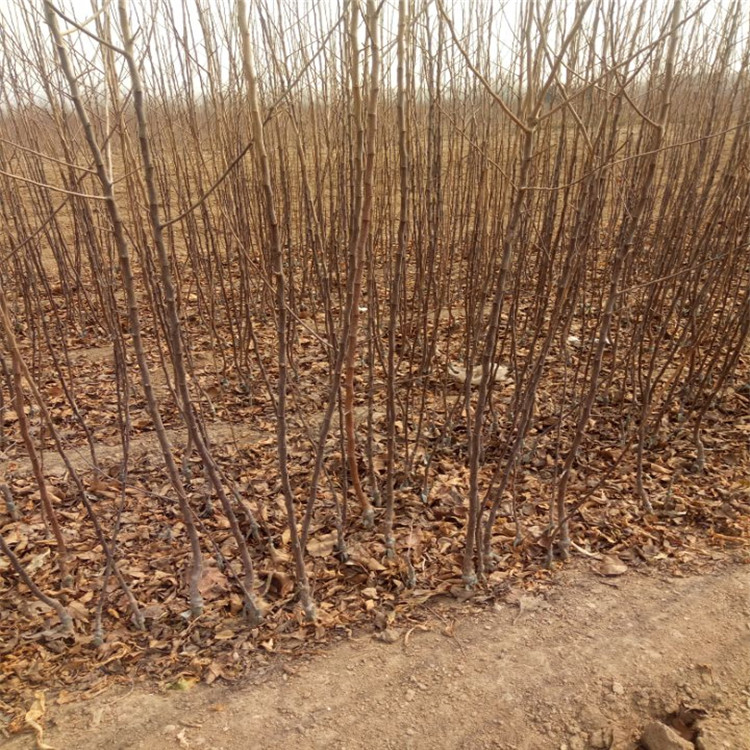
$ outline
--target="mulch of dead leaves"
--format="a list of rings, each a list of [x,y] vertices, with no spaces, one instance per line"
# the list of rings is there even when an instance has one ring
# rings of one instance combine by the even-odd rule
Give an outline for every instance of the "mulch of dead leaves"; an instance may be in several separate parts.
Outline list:
[[[337,553],[333,498],[322,490],[314,518],[307,559],[319,614],[316,623],[307,623],[295,600],[291,555],[277,476],[272,414],[249,393],[223,385],[210,395],[219,405],[212,418],[239,425],[250,421],[261,438],[233,440],[213,447],[217,458],[259,523],[260,539],[249,542],[256,566],[257,589],[266,609],[262,625],[250,628],[232,578],[238,570],[236,549],[224,517],[212,511],[197,462],[188,485],[204,538],[205,570],[200,589],[206,604],[203,615],[191,620],[185,596],[186,540],[174,498],[156,455],[140,455],[133,461],[125,488],[114,475],[86,476],[87,488],[102,526],[109,534],[118,523],[118,563],[141,607],[147,628],[141,632],[131,623],[127,600],[114,577],[110,576],[103,608],[104,643],[95,646],[92,629],[102,587],[103,555],[70,478],[50,480],[69,542],[74,585],[61,590],[54,560],[54,546],[40,512],[38,488],[22,465],[19,445],[7,445],[5,480],[11,487],[22,521],[0,509],[0,530],[40,587],[64,602],[75,621],[75,635],[63,635],[53,612],[18,582],[6,559],[0,557],[0,718],[6,732],[34,729],[44,712],[44,699],[62,704],[97,694],[117,683],[142,679],[180,690],[195,684],[239,680],[277,655],[310,654],[332,638],[366,627],[387,640],[420,614],[419,605],[440,596],[493,600],[513,587],[533,588],[550,577],[543,540],[548,514],[554,457],[542,448],[517,477],[515,489],[524,542],[515,546],[516,528],[508,514],[500,514],[494,531],[495,569],[475,592],[466,592],[460,576],[468,478],[459,436],[433,462],[430,491],[425,500],[418,488],[406,487],[397,491],[396,556],[388,560],[377,521],[374,531],[364,530],[350,508],[346,558]],[[746,558],[750,536],[750,412],[747,395],[732,391],[706,416],[705,443],[711,459],[702,475],[689,471],[694,452],[689,433],[676,430],[650,454],[646,481],[656,512],[644,514],[634,493],[634,461],[626,459],[571,520],[575,554],[596,557],[604,575],[617,575],[626,569],[665,566],[681,572],[713,563],[717,548],[731,548]],[[571,499],[586,492],[608,466],[617,450],[603,439],[588,439],[569,491]],[[90,421],[100,426],[95,439],[112,442],[117,432],[107,402],[101,362],[89,366],[96,398],[80,398]],[[304,507],[313,455],[309,443],[300,436],[290,443],[290,468],[300,507]],[[74,423],[51,380],[48,395],[63,428]],[[605,409],[594,431],[605,437],[609,429]],[[134,437],[149,424],[135,420]],[[12,412],[6,412],[6,430],[12,431]],[[492,464],[492,442],[487,445],[488,466]],[[335,472],[335,447],[328,461]],[[213,383],[206,368],[204,386]]]

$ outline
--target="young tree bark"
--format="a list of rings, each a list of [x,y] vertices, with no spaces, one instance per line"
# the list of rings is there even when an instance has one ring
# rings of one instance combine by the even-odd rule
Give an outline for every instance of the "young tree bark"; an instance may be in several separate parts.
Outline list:
[[[197,617],[203,609],[203,600],[199,590],[202,566],[200,542],[187,497],[164,425],[155,393],[145,352],[133,270],[123,223],[115,196],[111,177],[108,173],[101,150],[97,142],[91,121],[84,107],[65,43],[58,26],[55,7],[49,0],[45,0],[45,20],[52,34],[61,68],[67,82],[72,100],[95,164],[98,178],[100,182],[118,253],[122,280],[127,302],[129,324],[148,411],[154,426],[171,483],[176,493],[184,524],[190,540],[191,560],[188,576],[191,611]]]
[[[407,0],[399,0],[397,40],[397,114],[399,165],[399,218],[396,255],[390,291],[388,328],[386,425],[386,472],[384,536],[387,554],[392,557],[396,548],[393,534],[395,465],[396,459],[396,413],[397,399],[396,376],[396,332],[399,322],[400,301],[403,293],[403,279],[409,234],[409,159],[407,125],[406,56],[406,35],[408,20]]]
[[[237,0],[237,12],[242,44],[242,63],[247,92],[254,143],[253,147],[257,155],[268,231],[268,247],[273,269],[275,285],[276,325],[278,352],[277,427],[278,463],[296,572],[298,590],[302,606],[308,619],[315,620],[316,610],[311,594],[297,522],[295,503],[288,470],[287,380],[288,376],[288,342],[287,337],[288,315],[283,251],[280,237],[269,158],[266,148],[257,90],[257,82],[248,24],[248,16],[245,0]]]
[[[571,542],[565,500],[572,469],[585,434],[597,394],[605,349],[609,344],[613,319],[620,294],[620,286],[626,263],[632,251],[634,241],[649,203],[658,158],[663,144],[671,103],[675,59],[678,45],[682,6],[681,0],[676,0],[671,10],[662,96],[657,119],[653,123],[653,136],[649,144],[649,149],[644,157],[643,174],[635,204],[629,212],[621,230],[613,261],[609,288],[602,316],[591,372],[589,376],[589,388],[576,427],[574,436],[563,465],[555,499],[558,521],[557,530],[559,534],[558,548],[563,559],[568,557]],[[554,540],[550,539],[550,550]]]
[[[123,55],[126,61],[133,86],[133,97],[138,129],[138,137],[148,200],[149,217],[154,244],[157,254],[167,319],[167,333],[175,383],[190,441],[195,445],[212,486],[219,497],[224,512],[239,550],[244,571],[243,594],[249,619],[255,625],[263,615],[254,595],[254,569],[245,538],[240,527],[230,499],[221,480],[219,469],[209,449],[195,411],[189,389],[183,346],[183,339],[169,257],[164,241],[163,227],[155,181],[149,134],[145,110],[143,89],[139,70],[134,56],[133,39],[130,29],[127,6],[127,0],[118,0],[119,17],[124,41]]]
[[[359,320],[366,245],[370,238],[370,228],[373,199],[373,185],[378,96],[380,85],[380,59],[378,17],[374,0],[367,0],[365,23],[370,44],[371,67],[369,73],[369,90],[366,113],[367,117],[366,126],[362,123],[359,72],[359,48],[357,40],[359,8],[359,0],[352,0],[350,11],[350,26],[352,102],[356,133],[354,162],[355,200],[352,220],[353,230],[350,245],[350,257],[351,271],[347,294],[347,310],[348,328],[345,343],[344,378],[344,413],[347,457],[350,481],[361,510],[363,522],[366,527],[373,525],[374,510],[363,489],[359,474],[354,415],[354,383],[358,345]],[[356,199],[361,172],[362,196],[361,203]],[[359,167],[363,155],[364,167]]]

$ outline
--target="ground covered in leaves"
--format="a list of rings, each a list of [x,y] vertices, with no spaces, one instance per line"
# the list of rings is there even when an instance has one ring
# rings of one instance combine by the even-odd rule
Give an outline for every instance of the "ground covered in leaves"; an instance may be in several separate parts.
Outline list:
[[[514,523],[509,505],[502,507],[493,536],[494,569],[477,591],[467,592],[460,576],[468,482],[465,437],[460,418],[448,418],[461,396],[461,386],[445,377],[434,381],[427,410],[431,425],[428,493],[418,482],[401,482],[396,495],[396,556],[388,560],[382,540],[381,509],[377,510],[374,530],[364,529],[352,512],[346,524],[347,557],[336,554],[336,512],[332,493],[324,486],[313,517],[307,559],[319,615],[316,623],[306,623],[296,603],[288,532],[278,479],[273,409],[266,398],[221,375],[214,356],[197,348],[193,365],[211,447],[225,474],[233,482],[243,524],[253,515],[259,527],[251,542],[265,618],[259,627],[249,627],[234,582],[237,552],[225,518],[214,509],[196,456],[183,456],[191,502],[198,511],[207,564],[200,589],[207,606],[201,617],[191,620],[185,597],[186,537],[141,398],[134,390],[127,484],[120,483],[122,457],[110,347],[98,340],[69,349],[70,365],[79,385],[78,404],[88,425],[102,473],[92,472],[88,445],[54,376],[45,386],[45,395],[76,470],[84,474],[89,497],[107,534],[119,525],[118,548],[122,573],[130,583],[147,623],[139,632],[129,620],[128,602],[112,577],[103,606],[103,643],[96,644],[92,626],[100,598],[103,558],[79,495],[49,437],[39,433],[45,472],[65,526],[75,580],[72,588],[59,590],[52,542],[40,512],[39,493],[15,431],[17,418],[11,408],[3,410],[5,449],[0,455],[0,476],[11,490],[16,512],[0,506],[0,530],[39,586],[62,600],[75,620],[75,636],[63,635],[54,613],[19,584],[6,559],[0,556],[0,727],[9,735],[27,728],[26,713],[40,691],[48,691],[58,705],[142,679],[164,686],[234,683],[269,667],[276,657],[310,654],[331,641],[364,630],[386,633],[406,622],[438,596],[478,596],[488,601],[545,584],[555,575],[548,565],[545,537],[558,448],[542,415],[555,412],[556,367],[565,368],[562,356],[550,366],[549,384],[539,395],[539,425],[514,486],[519,526]],[[672,415],[653,439],[646,466],[646,487],[655,510],[646,514],[635,494],[633,455],[620,459],[619,427],[624,414],[622,402],[600,403],[569,487],[571,502],[586,498],[571,520],[574,555],[601,564],[605,575],[632,568],[683,571],[712,560],[718,551],[747,557],[750,537],[749,412],[746,363],[703,419],[706,469],[695,471],[695,448],[689,427]],[[289,467],[296,498],[303,509],[314,456],[308,436],[319,424],[326,385],[319,351],[295,362],[308,384],[320,368],[319,390],[295,394]],[[381,391],[369,411],[363,394],[355,415],[362,425],[372,423],[372,470],[383,473],[384,411]],[[155,384],[167,415],[167,427],[179,457],[186,440],[163,373]],[[482,482],[487,482],[502,444],[489,436]],[[334,438],[325,462],[331,477],[338,477],[341,461]],[[511,383],[499,386],[495,406],[500,416],[513,395]],[[159,353],[151,352],[154,372],[159,373]]]
[[[441,597],[379,629],[370,625],[334,637],[342,643],[317,651],[313,632],[295,658],[284,636],[274,638],[262,655],[243,656],[250,673],[240,686],[203,685],[190,675],[158,684],[137,677],[109,682],[83,700],[75,689],[56,694],[40,685],[29,716],[50,746],[141,750],[263,748],[325,748],[334,750],[458,748],[510,750],[654,750],[658,748],[710,750],[750,750],[750,568],[739,563],[743,554],[712,551],[677,569],[670,561],[618,563],[608,558],[582,560],[535,584],[521,582],[494,596],[479,594],[460,603],[453,597]],[[35,735],[29,730],[9,740],[8,750],[27,750],[35,746]],[[640,744],[655,734],[667,737],[672,744]]]

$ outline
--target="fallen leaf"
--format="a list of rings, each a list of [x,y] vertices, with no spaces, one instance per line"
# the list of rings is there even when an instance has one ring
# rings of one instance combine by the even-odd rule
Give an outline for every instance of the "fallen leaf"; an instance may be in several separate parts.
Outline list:
[[[336,541],[335,531],[324,536],[309,540],[307,543],[307,552],[314,557],[327,557],[331,555],[334,549]]]
[[[377,633],[373,636],[374,639],[382,642],[388,644],[392,644],[397,643],[401,636],[401,631],[398,629],[391,629],[389,628],[381,632]]]
[[[41,690],[34,693],[34,700],[31,707],[26,713],[24,717],[25,723],[34,730],[37,750],[56,750],[53,746],[49,745],[44,742],[44,732],[43,728],[39,722],[44,716],[46,712],[46,707],[45,694]]]
[[[271,585],[278,593],[282,598],[286,597],[294,591],[295,586],[294,579],[289,574],[279,571],[274,571],[272,574]]]
[[[601,575],[613,577],[622,575],[628,571],[628,567],[619,558],[611,556],[605,556],[599,566],[599,571]]]
[[[169,690],[185,691],[189,690],[197,684],[199,680],[195,677],[189,676],[191,677],[182,677],[171,683],[167,686]]]

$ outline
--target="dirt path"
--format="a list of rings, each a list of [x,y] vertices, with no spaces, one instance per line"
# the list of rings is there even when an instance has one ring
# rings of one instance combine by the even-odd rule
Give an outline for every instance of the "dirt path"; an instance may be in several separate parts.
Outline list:
[[[239,425],[218,421],[206,425],[206,433],[211,444],[250,444],[268,435],[249,426]],[[133,436],[130,441],[129,453],[132,462],[145,455],[161,456],[159,442],[155,431],[149,431]],[[122,444],[110,445],[96,440],[95,445],[98,464],[103,469],[119,465],[123,458]],[[76,471],[84,475],[94,470],[88,446],[76,446],[66,445],[65,449],[69,460]],[[39,453],[45,476],[50,477],[66,475],[67,468],[60,454],[55,450],[46,450]],[[172,446],[184,447],[187,441],[187,430],[183,428],[167,428],[166,433]],[[16,471],[29,474],[32,465],[27,457],[12,461]],[[0,477],[10,462],[0,460]]]
[[[356,637],[304,662],[275,662],[250,685],[242,687],[197,687],[184,692],[149,693],[139,686],[129,692],[109,692],[92,701],[48,709],[46,741],[56,747],[119,750],[278,748],[354,750],[369,748],[494,748],[510,750],[585,750],[596,748],[633,748],[644,724],[679,710],[680,704],[707,712],[696,746],[705,750],[750,750],[750,568],[728,565],[708,575],[683,578],[657,574],[646,576],[630,572],[616,579],[601,578],[583,563],[563,572],[542,596],[514,595],[490,608],[444,606],[419,626],[412,623],[392,633],[391,643],[378,642],[369,634]],[[9,750],[25,750],[34,746],[31,735],[9,740]]]
[[[262,431],[252,424],[235,424],[219,420],[204,424],[210,446],[232,444],[240,447],[251,446],[274,435],[268,431]],[[129,451],[131,462],[145,455],[160,456],[159,442],[155,431],[147,431],[131,437]],[[99,441],[94,441],[98,465],[103,469],[119,465],[124,457],[121,443],[112,445]],[[65,449],[71,464],[77,472],[84,475],[94,470],[88,445],[66,445]],[[45,477],[65,476],[67,469],[64,460],[56,450],[46,450],[39,453]],[[183,448],[187,442],[187,428],[166,428],[166,433],[171,445]],[[15,470],[29,474],[31,470],[31,463],[27,457],[12,461]],[[355,424],[362,422],[366,417],[367,408],[357,407],[355,411]],[[11,462],[0,457],[0,477],[6,471]],[[322,413],[319,419],[315,418],[310,422],[317,430],[322,420]],[[338,429],[336,422],[333,429]]]
[[[261,430],[256,423],[231,423],[218,418],[204,423],[210,446],[233,444],[241,448],[275,436],[274,432],[268,426]],[[71,356],[72,366],[98,365],[114,379],[112,346],[99,346],[74,351]],[[93,439],[99,467],[104,470],[117,466],[123,461],[123,451],[117,430],[113,426],[111,438],[107,441]],[[61,429],[61,435],[68,459],[76,472],[84,476],[94,470],[89,447],[79,436],[75,445],[68,441],[65,431]],[[160,456],[160,447],[155,431],[149,429],[131,435],[129,447],[130,460],[134,461],[145,455]],[[66,463],[55,449],[39,450],[39,455],[45,476],[52,478],[64,476],[67,472]],[[31,462],[23,455],[10,460],[0,451],[0,479],[11,465],[16,472],[31,474]],[[164,372],[160,367],[152,367],[151,378],[155,393],[161,401],[167,399],[170,393]],[[182,426],[175,428],[166,428],[166,434],[172,446],[183,448],[187,442],[187,429]],[[309,425],[317,435],[325,413],[321,411],[308,416]],[[368,406],[359,406],[354,409],[355,426],[363,423],[368,417]],[[339,414],[335,412],[331,428],[334,435],[340,429]]]

